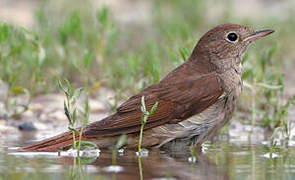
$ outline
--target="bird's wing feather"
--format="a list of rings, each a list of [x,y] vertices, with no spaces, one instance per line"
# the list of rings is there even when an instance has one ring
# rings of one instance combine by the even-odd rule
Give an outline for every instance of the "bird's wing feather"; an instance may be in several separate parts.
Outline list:
[[[115,114],[104,119],[90,124],[85,128],[84,134],[86,137],[105,136],[116,135],[124,133],[130,133],[139,131],[140,129],[142,115],[141,108],[141,97],[145,95],[145,102],[147,110],[150,110],[155,103],[158,102],[158,106],[154,114],[149,117],[145,126],[145,129],[147,129],[164,124],[174,119],[178,119],[183,120],[195,114],[199,113],[217,101],[219,96],[223,93],[223,84],[216,73],[212,73],[196,77],[190,76],[180,81],[162,81],[147,88],[140,93],[132,97],[120,106]]]

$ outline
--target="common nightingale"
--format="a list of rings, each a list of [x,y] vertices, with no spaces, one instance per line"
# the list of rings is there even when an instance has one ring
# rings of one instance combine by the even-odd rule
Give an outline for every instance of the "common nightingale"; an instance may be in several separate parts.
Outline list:
[[[121,134],[127,134],[126,147],[137,147],[138,143],[138,136],[141,125],[142,112],[141,109],[141,99],[144,95],[146,104],[148,111],[158,101],[158,105],[154,114],[149,117],[145,126],[144,125],[143,147],[149,147],[172,148],[178,146],[188,145],[192,143],[199,145],[205,141],[212,138],[232,117],[235,108],[242,90],[242,68],[241,64],[242,58],[250,44],[256,40],[275,32],[272,30],[264,30],[256,31],[246,26],[235,24],[222,24],[210,30],[202,36],[188,59],[181,65],[168,74],[159,82],[144,89],[139,93],[131,97],[119,107],[117,108],[117,112],[101,120],[91,123],[83,130],[82,139],[96,143],[101,148],[111,147]],[[60,148],[71,145],[73,143],[71,131],[70,131],[22,148],[29,151],[55,151]]]

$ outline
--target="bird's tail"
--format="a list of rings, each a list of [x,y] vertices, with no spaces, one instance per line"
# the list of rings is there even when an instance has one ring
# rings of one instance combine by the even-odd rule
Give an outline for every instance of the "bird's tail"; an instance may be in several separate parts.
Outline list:
[[[43,151],[50,152],[57,151],[65,147],[69,146],[73,144],[73,136],[71,131],[69,131],[58,135],[41,141],[27,146],[22,147],[21,149],[25,151]],[[76,133],[76,140],[78,140],[78,133]],[[82,137],[84,141],[86,139]]]

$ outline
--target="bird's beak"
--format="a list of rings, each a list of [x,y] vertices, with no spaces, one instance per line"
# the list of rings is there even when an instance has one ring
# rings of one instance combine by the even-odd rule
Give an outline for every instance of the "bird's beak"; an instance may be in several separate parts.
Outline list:
[[[266,36],[276,31],[272,30],[266,29],[268,30],[264,30],[254,31],[256,32],[252,34],[244,39],[243,41],[248,41],[252,42],[256,40]]]

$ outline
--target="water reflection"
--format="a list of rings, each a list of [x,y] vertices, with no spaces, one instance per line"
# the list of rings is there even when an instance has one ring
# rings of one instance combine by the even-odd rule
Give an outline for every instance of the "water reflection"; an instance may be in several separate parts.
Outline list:
[[[190,152],[183,151],[179,152],[170,152],[170,153],[152,150],[147,157],[143,157],[139,158],[134,151],[120,150],[114,162],[112,150],[102,150],[98,158],[84,158],[60,157],[55,154],[27,154],[17,154],[14,149],[14,154],[3,149],[0,155],[0,179],[97,179],[124,179],[139,179],[142,172],[142,179],[151,179],[155,180],[164,179],[183,179],[187,180],[194,179],[273,179],[295,179],[295,147],[281,148],[274,149],[274,153],[279,156],[272,157],[268,156],[270,149],[267,145],[234,145],[227,142],[221,142],[214,145],[207,146],[205,151],[196,150],[194,158]]]
[[[148,157],[144,157],[136,156],[134,151],[126,151],[124,156],[118,156],[116,159],[116,165],[112,165],[112,153],[108,151],[103,151],[99,157],[89,164],[89,165],[97,167],[97,174],[103,174],[116,179],[157,179],[184,179],[188,180],[205,179],[229,179],[225,172],[220,168],[213,162],[204,154],[197,155],[196,158],[197,159],[192,166],[191,162],[188,162],[189,154],[183,156],[177,155],[179,157],[176,158],[159,151],[152,151]],[[78,161],[73,161],[73,158],[69,157],[64,157],[58,160],[60,163],[72,165]]]

